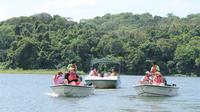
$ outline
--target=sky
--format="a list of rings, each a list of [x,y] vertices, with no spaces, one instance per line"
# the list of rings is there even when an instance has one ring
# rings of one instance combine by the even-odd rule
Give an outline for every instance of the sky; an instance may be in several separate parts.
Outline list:
[[[165,17],[168,13],[172,13],[177,16],[182,17],[187,17],[187,15],[192,14],[200,13],[200,0],[0,0],[0,21],[2,21],[13,17],[28,16],[41,13],[48,13],[53,16],[54,15],[59,15],[63,17],[69,17],[73,19],[71,20],[78,21],[82,19],[89,19],[93,18],[97,16],[102,16],[109,13],[111,14],[115,14],[127,12],[131,12],[134,14],[151,13],[154,17],[155,15]]]

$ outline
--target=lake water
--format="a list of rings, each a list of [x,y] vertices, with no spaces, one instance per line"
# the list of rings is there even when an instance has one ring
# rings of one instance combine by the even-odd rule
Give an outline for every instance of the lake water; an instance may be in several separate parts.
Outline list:
[[[87,97],[56,97],[52,92],[50,88],[51,81],[52,75],[33,75],[29,74],[25,75],[13,74],[0,74],[0,112],[200,112],[200,78],[190,77],[166,77],[169,83],[176,83],[179,88],[179,95],[174,97],[141,97],[137,96],[135,91],[132,85],[136,85],[141,76],[121,76],[121,89],[96,89],[95,94]]]

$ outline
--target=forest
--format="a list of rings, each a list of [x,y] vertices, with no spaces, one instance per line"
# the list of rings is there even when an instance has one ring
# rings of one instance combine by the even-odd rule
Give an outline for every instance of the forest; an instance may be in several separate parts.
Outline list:
[[[154,16],[148,13],[138,14],[128,13],[110,14],[106,14],[102,17],[98,16],[91,19],[83,19],[78,22],[69,17],[62,17],[58,15],[51,15],[47,13],[42,13],[29,16],[14,17],[0,22],[0,69],[22,69],[26,70],[33,69],[57,69],[64,68],[69,64],[71,60],[76,60],[79,70],[86,72],[90,71],[90,61],[97,58],[108,58],[120,60],[121,64],[121,69],[124,74],[143,75],[149,68],[149,62],[152,60],[156,61],[164,75],[180,74],[184,74],[189,76],[194,75],[200,76],[200,13],[196,14],[191,14],[181,18],[169,12],[166,17]]]

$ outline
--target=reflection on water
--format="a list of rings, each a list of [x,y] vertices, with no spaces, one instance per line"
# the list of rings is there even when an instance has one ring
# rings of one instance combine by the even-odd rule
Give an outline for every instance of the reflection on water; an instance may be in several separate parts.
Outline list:
[[[136,85],[138,81],[141,77],[137,76],[121,76],[121,89],[96,89],[95,94],[87,97],[61,97],[51,92],[50,86],[52,75],[10,75],[8,74],[4,75],[0,75],[0,112],[70,112],[88,112],[172,112],[176,111],[183,112],[196,112],[200,111],[200,95],[198,94],[200,90],[199,86],[200,78],[172,77],[167,77],[169,83],[176,83],[180,88],[178,96],[172,97],[143,97],[137,96],[135,91],[132,85]]]

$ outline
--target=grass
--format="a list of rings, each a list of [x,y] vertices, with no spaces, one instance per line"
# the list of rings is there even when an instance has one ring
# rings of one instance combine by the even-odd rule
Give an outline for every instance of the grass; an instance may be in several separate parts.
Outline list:
[[[59,71],[63,71],[61,72],[65,73],[65,70],[61,70],[51,69],[36,69],[30,70],[16,69],[0,69],[0,74],[50,74],[54,75],[55,74]],[[82,71],[78,71],[78,74],[81,75],[85,75],[87,74]]]
[[[0,69],[0,73],[3,74],[53,74],[57,73],[58,70],[50,69],[52,70],[48,69],[38,69],[30,70],[16,69]]]

